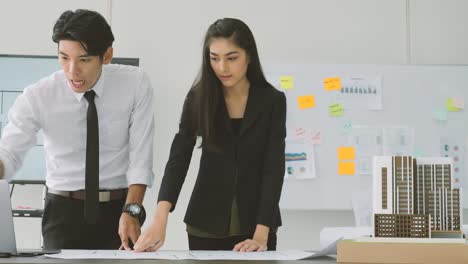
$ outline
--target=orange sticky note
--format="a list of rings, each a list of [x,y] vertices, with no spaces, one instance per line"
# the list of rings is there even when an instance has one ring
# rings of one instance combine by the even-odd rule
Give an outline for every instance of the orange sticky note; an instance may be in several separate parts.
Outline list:
[[[300,96],[297,98],[299,109],[303,110],[301,109],[311,108],[315,107],[315,100],[313,95],[307,95],[305,96]]]
[[[354,147],[339,147],[338,150],[338,160],[354,160],[355,158],[355,151]]]
[[[341,175],[354,175],[355,173],[355,163],[353,162],[338,162],[338,174]]]
[[[341,88],[341,81],[339,77],[329,77],[324,79],[324,87],[326,91],[336,90],[340,90]]]

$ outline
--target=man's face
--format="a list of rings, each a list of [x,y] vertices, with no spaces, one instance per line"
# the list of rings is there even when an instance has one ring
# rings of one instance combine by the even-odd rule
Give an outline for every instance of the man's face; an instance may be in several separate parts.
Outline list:
[[[97,83],[102,71],[102,65],[109,63],[112,57],[112,48],[109,48],[106,52],[103,59],[98,56],[92,56],[88,54],[86,50],[84,50],[80,42],[71,40],[60,40],[58,46],[59,64],[63,70],[72,90],[77,93],[83,93],[91,89]]]

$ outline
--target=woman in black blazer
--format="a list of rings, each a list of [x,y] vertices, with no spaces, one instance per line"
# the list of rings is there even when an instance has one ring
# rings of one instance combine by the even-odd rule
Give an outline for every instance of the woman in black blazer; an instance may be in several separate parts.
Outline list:
[[[254,38],[248,26],[238,19],[226,18],[218,20],[209,27],[205,38],[201,71],[185,100],[178,132],[174,138],[159,193],[157,210],[151,225],[140,237],[134,247],[136,251],[155,251],[163,245],[168,215],[174,209],[189,166],[193,150],[198,136],[202,137],[202,153],[198,175],[184,220],[187,226],[190,249],[252,251],[276,250],[276,232],[281,223],[279,203],[284,173],[284,154],[286,130],[286,102],[284,94],[276,89],[267,82],[262,71]]]

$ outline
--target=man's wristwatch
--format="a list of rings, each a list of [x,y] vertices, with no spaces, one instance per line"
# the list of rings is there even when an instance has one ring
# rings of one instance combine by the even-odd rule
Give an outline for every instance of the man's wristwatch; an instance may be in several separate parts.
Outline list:
[[[123,213],[126,213],[133,217],[137,218],[139,221],[141,226],[144,222],[146,217],[146,213],[144,208],[143,205],[138,204],[134,203],[128,203],[130,204],[125,204],[122,210]]]

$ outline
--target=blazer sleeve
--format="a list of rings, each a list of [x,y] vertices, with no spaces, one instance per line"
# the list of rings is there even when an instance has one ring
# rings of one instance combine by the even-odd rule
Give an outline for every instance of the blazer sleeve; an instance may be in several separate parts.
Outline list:
[[[167,201],[173,204],[170,213],[174,210],[183,184],[185,180],[188,169],[191,159],[194,146],[196,142],[196,134],[192,125],[192,107],[194,99],[194,92],[191,90],[188,94],[185,100],[179,125],[179,130],[174,137],[171,147],[169,158],[166,165],[158,196],[158,201]]]
[[[264,159],[264,167],[262,173],[262,185],[261,189],[258,214],[257,215],[257,224],[261,224],[272,228],[276,227],[275,223],[278,212],[278,208],[283,182],[285,170],[285,148],[286,126],[286,98],[283,92],[275,93],[271,116],[271,127]]]

